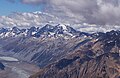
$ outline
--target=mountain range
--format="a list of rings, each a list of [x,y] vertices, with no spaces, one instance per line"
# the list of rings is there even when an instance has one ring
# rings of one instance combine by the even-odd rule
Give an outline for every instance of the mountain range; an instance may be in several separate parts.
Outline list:
[[[120,44],[119,46],[120,40],[120,31],[116,30],[117,31],[113,30],[108,32],[99,32],[91,33],[83,32],[76,30],[68,25],[60,24],[54,26],[49,24],[44,25],[46,26],[40,27],[20,28],[16,27],[10,28],[0,28],[0,50],[1,50],[0,54],[14,57],[20,60],[35,64],[39,66],[41,68],[39,72],[31,76],[30,78],[119,78],[120,76]]]
[[[89,39],[85,40],[86,37],[89,36],[90,36],[90,34],[78,31],[77,31],[71,27],[70,27],[66,25],[59,24],[55,26],[53,26],[48,24],[41,28],[37,27],[32,27],[28,29],[20,29],[16,27],[10,28],[1,28],[0,31],[0,38],[1,48],[0,48],[2,52],[0,53],[3,54],[8,54],[13,56],[19,59],[26,60],[24,61],[34,62],[40,65],[40,66],[44,66],[44,62],[45,64],[45,65],[50,62],[52,62],[56,60],[56,58],[60,58],[61,57],[65,54],[67,54],[66,50],[68,50],[68,52],[74,50],[82,44],[79,43],[83,41],[85,42],[89,41]],[[69,45],[70,44],[72,45]],[[75,44],[77,45],[74,45]],[[42,57],[44,58],[41,58]],[[49,58],[46,58],[47,57]]]

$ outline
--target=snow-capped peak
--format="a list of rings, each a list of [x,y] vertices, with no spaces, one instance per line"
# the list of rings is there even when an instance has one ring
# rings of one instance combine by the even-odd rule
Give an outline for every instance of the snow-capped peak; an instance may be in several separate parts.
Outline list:
[[[45,25],[45,26],[41,28],[37,27],[33,27],[24,29],[20,29],[16,27],[10,28],[12,29],[7,29],[7,31],[6,31],[2,29],[0,29],[0,36],[1,38],[6,37],[15,37],[20,36],[35,37],[37,38],[42,37],[54,37],[55,38],[60,37],[67,38],[67,39],[75,37],[80,35],[80,32],[77,31],[71,27],[70,27],[67,25],[63,24],[59,24],[55,26],[48,24]]]
[[[67,29],[66,25],[62,24],[58,24],[58,26],[63,28],[63,30],[67,30]]]
[[[41,14],[43,12],[39,11],[36,11],[32,13],[36,14]]]

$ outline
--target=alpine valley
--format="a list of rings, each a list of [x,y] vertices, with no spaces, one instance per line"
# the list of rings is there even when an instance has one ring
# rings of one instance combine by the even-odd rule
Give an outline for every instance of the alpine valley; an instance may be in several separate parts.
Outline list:
[[[107,32],[100,32],[90,33],[78,31],[73,28],[70,26],[63,24],[52,25],[50,24],[46,24],[46,25],[41,27],[37,26],[38,27],[22,28],[17,27],[7,28],[0,28],[0,62],[1,60],[0,67],[0,76],[3,78],[120,78],[120,31],[116,30],[114,30]]]

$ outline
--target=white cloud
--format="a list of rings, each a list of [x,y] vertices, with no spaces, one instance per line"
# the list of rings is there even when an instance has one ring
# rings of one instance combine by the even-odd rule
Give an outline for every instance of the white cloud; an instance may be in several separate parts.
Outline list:
[[[120,9],[119,11],[120,7],[120,0],[49,0],[47,4],[50,6],[47,9],[46,7],[46,11],[54,14],[55,15],[60,16],[63,20],[63,18],[67,18],[68,16],[68,19],[76,19],[77,21],[77,22],[75,21],[73,22],[78,23],[85,22],[93,24],[99,24],[103,25],[108,24],[113,25],[117,25],[119,24],[120,26]]]
[[[46,4],[45,9],[44,11],[50,14],[43,13],[39,15],[39,14],[28,13],[16,14],[15,13],[15,17],[9,18],[10,17],[5,17],[1,19],[0,20],[0,25],[19,25],[23,26],[28,25],[30,26],[35,25],[40,25],[42,23],[49,22],[53,22],[53,21],[57,23],[69,23],[73,25],[73,27],[78,28],[82,31],[91,31],[92,33],[93,29],[95,31],[104,31],[104,32],[108,30],[115,29],[120,29],[120,0],[21,0],[22,3],[29,4],[37,5],[40,4]],[[81,27],[80,24],[82,25],[82,23],[96,24],[96,26],[87,26]],[[76,26],[74,25],[72,24],[76,24]],[[4,20],[4,24],[3,22]]]
[[[62,21],[53,15],[47,13],[41,12],[34,12],[28,13],[24,12],[26,13],[14,13],[8,16],[0,16],[0,27],[4,27],[5,26],[10,27],[17,26],[21,27],[25,27],[29,26],[27,27],[34,26],[41,26],[43,24],[55,22],[58,23],[57,21]]]
[[[70,20],[70,22],[73,21],[75,23],[79,23],[84,22],[94,24],[99,24],[103,25],[108,24],[112,25],[115,24],[117,25],[120,24],[120,9],[119,11],[120,7],[120,0],[19,0],[23,3],[28,4],[41,5],[39,4],[46,4],[45,8],[46,6],[45,12],[51,13],[56,16],[62,19]],[[8,0],[11,1],[16,1],[14,0]]]

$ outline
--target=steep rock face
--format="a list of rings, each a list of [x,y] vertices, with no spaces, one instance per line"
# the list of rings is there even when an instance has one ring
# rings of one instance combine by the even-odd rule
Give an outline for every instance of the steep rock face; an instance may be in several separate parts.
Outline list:
[[[0,61],[0,69],[3,70],[5,69],[5,67]]]
[[[95,41],[94,39],[95,42],[93,46],[92,47],[93,52],[97,53],[98,55],[110,52],[115,53],[120,53],[119,51],[120,49],[120,31],[113,31],[115,30],[109,32],[103,33],[98,35],[96,39],[95,37]]]
[[[72,55],[71,59],[70,57],[62,59],[55,63],[51,64],[43,69],[42,69],[36,74],[30,77],[31,78],[119,78],[120,76],[120,57],[118,53],[106,53],[101,55],[94,58],[92,58],[88,56],[85,54],[80,54],[82,53],[78,51],[75,55]]]
[[[67,40],[62,38],[54,39],[46,38],[45,40],[43,39],[42,39],[38,38],[40,39],[27,38],[23,39],[25,38],[8,38],[10,39],[6,38],[8,39],[4,39],[1,43],[2,48],[1,49],[5,52],[3,53],[10,52],[8,53],[15,52],[12,54],[11,55],[19,59],[26,61],[35,63],[41,67],[42,67],[52,62],[56,61],[61,58],[65,56],[69,53],[74,51],[80,47],[81,46],[85,44],[91,40],[89,39],[80,39],[82,38],[67,39]],[[8,42],[5,41],[10,41]]]
[[[119,31],[111,31],[109,32],[100,34],[102,33],[97,34],[97,37],[95,34],[94,37],[92,39],[85,44],[81,46],[73,52],[66,54],[66,56],[51,64],[50,64],[42,69],[37,73],[30,77],[31,78],[120,78],[120,54],[119,39],[120,41],[119,34],[120,36]]]

